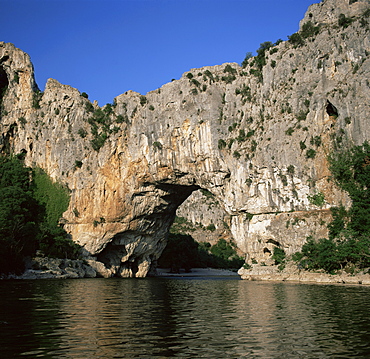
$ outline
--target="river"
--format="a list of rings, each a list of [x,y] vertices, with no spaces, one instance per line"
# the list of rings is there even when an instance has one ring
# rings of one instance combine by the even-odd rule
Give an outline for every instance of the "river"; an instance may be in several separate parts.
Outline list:
[[[0,358],[200,358],[220,359],[224,358],[370,358],[370,287],[262,282],[250,282],[227,277],[211,278],[191,278],[101,279],[15,281],[0,281]]]

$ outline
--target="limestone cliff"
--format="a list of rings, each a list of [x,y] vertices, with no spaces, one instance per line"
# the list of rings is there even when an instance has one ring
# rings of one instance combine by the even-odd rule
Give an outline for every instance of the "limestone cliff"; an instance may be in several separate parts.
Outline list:
[[[41,167],[54,179],[67,184],[71,194],[70,205],[63,218],[65,228],[76,242],[84,246],[86,255],[98,258],[102,275],[145,276],[166,245],[166,236],[177,209],[195,190],[202,189],[210,192],[230,218],[230,231],[247,261],[267,262],[274,246],[279,245],[289,254],[299,249],[309,235],[320,237],[326,235],[326,224],[330,218],[330,207],[348,202],[347,197],[337,189],[331,180],[326,158],[333,142],[359,144],[370,139],[370,127],[367,120],[370,114],[369,101],[370,44],[369,39],[370,5],[368,0],[326,0],[309,8],[297,35],[266,49],[262,57],[250,59],[245,68],[233,63],[190,70],[179,79],[145,95],[129,91],[115,98],[113,104],[100,109],[77,90],[52,79],[48,80],[44,93],[40,93],[34,80],[33,67],[27,54],[7,43],[0,43],[1,151],[25,152],[26,164]],[[312,199],[319,194],[326,200],[317,207]]]

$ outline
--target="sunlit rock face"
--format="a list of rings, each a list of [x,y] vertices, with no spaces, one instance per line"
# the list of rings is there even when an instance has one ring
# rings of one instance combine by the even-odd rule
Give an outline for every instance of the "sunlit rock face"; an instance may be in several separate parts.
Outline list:
[[[327,156],[334,142],[360,144],[370,138],[369,79],[370,55],[368,1],[327,0],[310,7],[301,23],[301,29],[309,20],[313,26],[320,26],[319,32],[305,39],[302,46],[283,41],[265,52],[266,63],[259,74],[252,58],[244,69],[235,63],[190,70],[179,79],[145,95],[129,91],[115,98],[112,106],[105,106],[100,117],[98,104],[92,104],[78,90],[49,78],[43,94],[38,95],[31,62],[27,54],[7,43],[0,43],[0,83],[2,108],[0,128],[2,152],[24,152],[27,165],[42,167],[53,179],[67,184],[71,195],[69,208],[63,215],[64,227],[76,242],[84,247],[86,256],[96,257],[98,270],[103,276],[144,277],[166,245],[166,237],[178,207],[197,189],[208,190],[228,217],[231,233],[247,261],[269,262],[274,246],[279,245],[289,254],[298,250],[309,236],[320,238],[327,234],[326,226],[330,218],[330,208],[341,203],[348,204],[348,198],[337,189],[330,179]],[[353,18],[348,26],[337,25],[340,14]],[[317,206],[311,196],[324,194],[325,202]]]

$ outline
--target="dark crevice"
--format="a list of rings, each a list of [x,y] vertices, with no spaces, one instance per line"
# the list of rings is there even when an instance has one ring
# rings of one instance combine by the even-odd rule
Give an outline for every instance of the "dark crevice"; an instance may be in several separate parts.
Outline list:
[[[326,107],[326,111],[329,116],[338,117],[338,111],[336,107],[328,100],[327,99]]]
[[[0,68],[0,121],[1,119],[1,118],[3,110],[3,98],[8,87],[9,83],[7,75],[5,71],[1,65]]]
[[[274,245],[279,247],[280,245],[281,244],[277,241],[273,239],[269,239],[265,242],[268,243],[270,243]]]
[[[5,62],[10,58],[8,57],[10,56],[7,55],[3,56],[0,60],[0,64],[4,63]]]
[[[7,75],[5,71],[1,65],[0,68],[0,97],[2,98],[3,95],[8,86],[9,83]]]

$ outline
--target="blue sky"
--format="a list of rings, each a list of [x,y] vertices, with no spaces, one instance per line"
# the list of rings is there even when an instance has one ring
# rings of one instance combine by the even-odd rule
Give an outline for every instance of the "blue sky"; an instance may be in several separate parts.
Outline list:
[[[136,0],[0,0],[0,41],[10,42],[29,54],[34,65],[37,84],[42,91],[48,78],[53,78],[64,84],[68,84],[89,95],[90,100],[98,100],[100,106],[113,101],[114,97],[128,90],[133,90],[145,94],[160,87],[171,80],[180,78],[183,73],[193,68],[232,62],[241,63],[248,51],[255,53],[261,43],[267,41],[275,42],[279,38],[286,40],[287,36],[297,31],[301,20],[308,6],[320,0]]]

